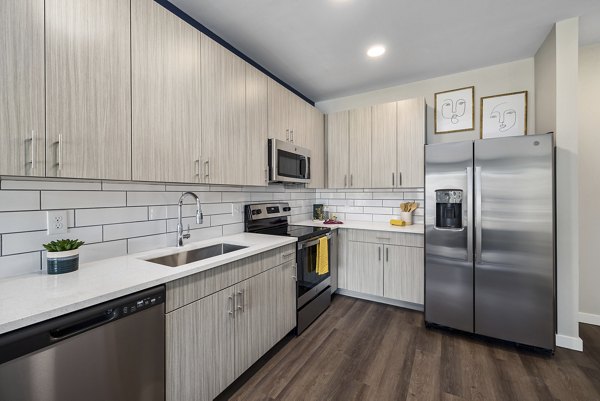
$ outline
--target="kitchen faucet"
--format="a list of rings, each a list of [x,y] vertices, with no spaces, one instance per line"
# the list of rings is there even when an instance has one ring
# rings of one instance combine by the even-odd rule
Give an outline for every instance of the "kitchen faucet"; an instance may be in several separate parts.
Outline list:
[[[203,215],[200,200],[198,196],[192,192],[184,192],[179,199],[178,206],[178,223],[177,227],[178,237],[177,246],[179,247],[183,246],[183,239],[190,239],[190,228],[188,224],[187,234],[183,234],[182,210],[184,198],[189,195],[195,199],[197,208],[196,213],[196,224],[203,224]]]

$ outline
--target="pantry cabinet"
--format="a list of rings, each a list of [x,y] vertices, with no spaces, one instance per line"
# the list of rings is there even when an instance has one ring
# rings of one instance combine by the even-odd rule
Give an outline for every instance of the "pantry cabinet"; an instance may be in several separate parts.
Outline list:
[[[372,146],[371,155],[372,181],[371,183],[373,188],[392,188],[396,187],[397,153],[397,101],[383,104],[372,106]]]
[[[353,188],[371,188],[371,156],[372,134],[372,120],[371,107],[349,110],[349,127],[348,131],[349,151],[349,174],[348,187]]]
[[[397,173],[396,186],[412,188],[424,186],[424,149],[426,133],[426,107],[424,98],[414,98],[397,102]]]
[[[245,62],[215,41],[203,36],[201,56],[202,94],[201,112],[202,116],[202,177],[201,181],[216,184],[223,184],[244,185],[246,176],[247,147],[246,126],[246,71]]]
[[[0,159],[0,175],[37,176],[45,176],[45,130],[44,67],[44,0],[1,0],[0,5],[0,148],[2,152]]]
[[[46,54],[46,176],[126,180],[131,178],[131,81],[130,38],[130,3],[119,0],[107,0],[100,2],[83,2],[79,0],[45,0],[46,28],[45,42]]]
[[[132,176],[133,180],[168,182],[201,182],[200,164],[202,136],[201,45],[204,35],[154,1],[150,0],[131,0],[132,104],[132,147],[133,163]]]

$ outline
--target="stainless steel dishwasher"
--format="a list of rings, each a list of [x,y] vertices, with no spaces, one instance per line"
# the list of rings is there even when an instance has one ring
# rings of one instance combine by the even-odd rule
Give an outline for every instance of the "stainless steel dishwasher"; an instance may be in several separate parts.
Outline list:
[[[164,306],[165,292],[164,285],[117,299],[12,332],[0,336],[0,400],[5,401],[156,401],[165,399],[165,315]]]

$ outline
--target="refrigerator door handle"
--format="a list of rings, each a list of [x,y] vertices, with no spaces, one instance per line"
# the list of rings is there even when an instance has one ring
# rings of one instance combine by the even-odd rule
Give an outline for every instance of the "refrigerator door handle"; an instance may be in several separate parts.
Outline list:
[[[475,179],[474,183],[475,187],[475,208],[474,212],[475,220],[475,263],[481,263],[482,247],[482,232],[481,201],[482,196],[481,191],[481,167],[475,167]]]
[[[473,167],[466,167],[467,181],[467,207],[465,213],[466,217],[467,229],[467,262],[473,262],[473,236],[474,222],[473,215],[474,217],[473,206]]]

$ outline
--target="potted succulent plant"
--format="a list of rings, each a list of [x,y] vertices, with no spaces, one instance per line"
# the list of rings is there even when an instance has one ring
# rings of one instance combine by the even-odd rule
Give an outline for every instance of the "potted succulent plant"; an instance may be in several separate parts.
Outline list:
[[[79,266],[79,249],[84,243],[83,241],[66,239],[61,239],[42,245],[47,251],[47,274],[59,274],[71,272],[77,270]]]

